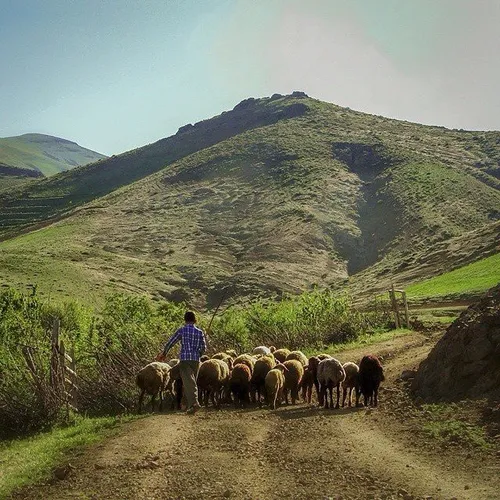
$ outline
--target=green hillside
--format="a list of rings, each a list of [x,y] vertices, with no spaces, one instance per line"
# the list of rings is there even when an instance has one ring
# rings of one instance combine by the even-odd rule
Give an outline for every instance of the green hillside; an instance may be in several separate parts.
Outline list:
[[[38,220],[41,228],[49,217],[64,217],[55,225],[0,243],[0,281],[20,286],[36,281],[42,292],[58,295],[91,295],[96,302],[107,289],[123,289],[176,299],[188,298],[201,305],[213,306],[226,288],[233,298],[279,295],[284,292],[294,293],[316,286],[340,287],[352,279],[362,294],[376,288],[379,280],[401,276],[405,284],[432,276],[446,258],[451,269],[493,252],[500,214],[500,183],[493,165],[498,146],[494,135],[430,127],[364,114],[296,94],[241,102],[234,110],[195,125],[181,128],[177,135],[143,148],[47,179],[0,198],[4,239]],[[429,254],[438,262],[427,266],[425,260]]]
[[[408,296],[412,299],[460,298],[462,295],[469,296],[473,293],[479,294],[499,284],[500,282],[500,253],[493,255],[449,272],[410,286],[407,289]]]
[[[25,170],[38,172],[43,176],[49,177],[57,173],[71,169],[77,166],[84,165],[106,157],[103,155],[82,147],[75,143],[64,139],[41,134],[26,134],[14,137],[0,138],[0,174],[7,174],[7,168],[19,169],[19,175],[30,175]],[[14,171],[9,175],[15,175]]]

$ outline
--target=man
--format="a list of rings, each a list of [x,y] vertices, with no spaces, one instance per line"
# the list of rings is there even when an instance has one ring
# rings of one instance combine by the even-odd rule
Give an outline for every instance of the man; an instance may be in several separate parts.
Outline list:
[[[166,344],[164,348],[163,353],[158,356],[156,360],[164,360],[169,350],[179,341],[181,341],[180,361],[179,368],[183,385],[183,389],[187,402],[187,414],[194,414],[200,407],[198,400],[198,391],[196,381],[200,363],[200,358],[206,349],[206,342],[204,332],[195,325],[197,319],[193,311],[187,311],[184,316],[185,325],[179,328]]]

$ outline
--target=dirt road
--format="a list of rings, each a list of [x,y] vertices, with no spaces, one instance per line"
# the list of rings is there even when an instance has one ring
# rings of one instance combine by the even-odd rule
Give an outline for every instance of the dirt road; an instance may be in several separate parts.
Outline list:
[[[229,408],[217,411],[210,408],[192,416],[177,413],[151,416],[126,425],[120,434],[90,449],[71,463],[76,467],[64,481],[55,481],[22,491],[22,498],[65,499],[301,499],[415,498],[452,499],[500,499],[500,477],[497,458],[442,449],[415,436],[410,411],[407,420],[395,403],[402,386],[394,381],[403,368],[416,366],[433,343],[416,334],[362,350],[347,352],[336,355],[342,361],[357,360],[364,351],[376,352],[383,355],[388,377],[380,398],[380,408],[372,410],[360,409],[325,410],[305,405],[282,407],[275,411],[260,409],[236,410]]]

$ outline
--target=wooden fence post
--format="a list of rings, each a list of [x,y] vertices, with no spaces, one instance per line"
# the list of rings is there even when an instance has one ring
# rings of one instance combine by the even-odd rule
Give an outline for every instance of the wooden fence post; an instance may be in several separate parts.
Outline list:
[[[394,310],[395,324],[396,328],[399,329],[401,324],[400,321],[399,312],[397,303],[395,290],[394,285],[393,283],[389,291],[393,312]]]
[[[405,320],[407,329],[410,329],[409,309],[408,307],[407,296],[405,291],[402,291],[402,297],[404,306],[405,314]]]
[[[71,408],[74,412],[78,412],[76,404],[78,387],[76,381],[77,381],[76,366],[74,359],[74,350],[73,353],[73,357],[67,354],[63,340],[61,340],[59,346],[59,350],[60,362],[62,367],[63,377],[63,396],[67,409],[67,413],[68,415]]]

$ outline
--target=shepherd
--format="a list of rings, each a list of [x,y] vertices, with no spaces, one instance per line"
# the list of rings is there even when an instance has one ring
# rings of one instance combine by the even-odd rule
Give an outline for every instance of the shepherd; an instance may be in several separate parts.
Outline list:
[[[183,389],[187,403],[187,414],[195,414],[201,406],[198,401],[197,377],[200,365],[200,358],[206,350],[206,340],[204,332],[196,326],[196,318],[195,313],[191,311],[187,311],[184,316],[185,324],[177,330],[171,338],[166,343],[162,353],[157,356],[156,361],[164,361],[168,352],[176,343],[180,341],[181,345],[179,369],[183,385]]]

